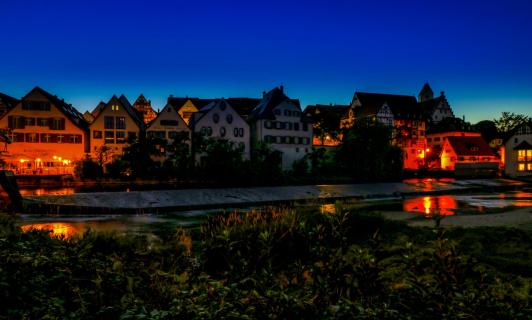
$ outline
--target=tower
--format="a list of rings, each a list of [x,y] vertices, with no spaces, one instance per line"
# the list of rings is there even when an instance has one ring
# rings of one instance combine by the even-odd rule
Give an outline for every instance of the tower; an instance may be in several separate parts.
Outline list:
[[[433,99],[434,97],[434,93],[431,88],[427,81],[421,90],[418,95],[418,101],[421,102],[422,102]]]

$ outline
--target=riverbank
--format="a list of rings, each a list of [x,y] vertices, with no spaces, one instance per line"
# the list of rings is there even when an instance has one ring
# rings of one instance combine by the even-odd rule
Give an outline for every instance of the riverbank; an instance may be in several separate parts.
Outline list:
[[[28,211],[43,213],[49,212],[56,213],[86,214],[91,213],[158,213],[185,210],[235,207],[312,201],[316,202],[325,201],[331,202],[337,200],[400,197],[446,193],[463,193],[479,191],[497,191],[524,188],[527,184],[516,181],[503,179],[467,180],[412,180],[403,182],[337,185],[318,185],[240,188],[198,189],[164,190],[121,192],[105,192],[79,193],[64,195],[55,195],[25,196],[26,201],[32,203],[28,207]]]

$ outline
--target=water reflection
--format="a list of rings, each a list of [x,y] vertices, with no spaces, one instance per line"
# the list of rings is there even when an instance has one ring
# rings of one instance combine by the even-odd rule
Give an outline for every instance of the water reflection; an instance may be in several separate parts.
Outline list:
[[[458,204],[454,196],[441,195],[443,196],[428,196],[417,198],[405,199],[403,203],[403,211],[408,212],[413,212],[422,213],[428,216],[437,213],[443,215],[451,215],[455,214],[455,210],[458,208]]]
[[[324,204],[320,206],[320,212],[323,214],[335,214],[336,212],[336,205],[334,204]]]
[[[66,195],[73,194],[76,192],[75,188],[68,187],[64,187],[62,188],[21,188],[20,191],[21,195],[24,196],[37,195],[35,196],[48,195]]]
[[[70,224],[66,223],[41,223],[39,224],[28,224],[21,226],[22,232],[28,232],[32,230],[38,230],[49,231],[51,237],[61,237],[65,239],[69,239],[80,231]]]

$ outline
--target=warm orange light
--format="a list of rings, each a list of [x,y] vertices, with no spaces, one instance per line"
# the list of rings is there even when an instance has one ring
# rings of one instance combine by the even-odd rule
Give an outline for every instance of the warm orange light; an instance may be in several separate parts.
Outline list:
[[[22,226],[21,228],[23,232],[28,232],[32,230],[42,230],[49,231],[51,237],[63,237],[66,239],[70,238],[75,235],[77,231],[72,225],[65,223],[46,223],[44,224],[30,224]]]
[[[42,159],[38,158],[37,157],[36,162],[41,162],[41,160]]]
[[[54,155],[53,158],[55,161],[57,158],[57,156]]]
[[[426,153],[430,153],[431,149],[429,148],[427,148],[426,151]]]
[[[426,216],[430,216],[436,213],[443,215],[453,215],[458,206],[456,199],[452,196],[428,196],[417,198],[405,199],[403,203],[403,210],[406,212],[422,213]]]
[[[24,159],[20,159],[20,163],[24,163],[26,161]]]

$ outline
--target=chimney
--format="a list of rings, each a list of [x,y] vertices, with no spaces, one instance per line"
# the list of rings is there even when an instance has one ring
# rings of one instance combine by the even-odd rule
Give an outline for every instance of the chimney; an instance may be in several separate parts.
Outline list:
[[[440,96],[444,96],[445,95],[444,91],[441,91],[440,94]]]

